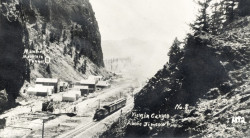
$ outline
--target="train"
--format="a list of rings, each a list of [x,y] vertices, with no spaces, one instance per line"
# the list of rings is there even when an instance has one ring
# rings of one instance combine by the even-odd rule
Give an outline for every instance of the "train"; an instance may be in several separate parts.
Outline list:
[[[120,109],[126,105],[126,100],[128,99],[124,98],[120,98],[122,99],[117,100],[112,103],[108,105],[105,105],[101,108],[97,109],[94,115],[93,120],[99,121],[100,120],[106,117],[111,114]]]

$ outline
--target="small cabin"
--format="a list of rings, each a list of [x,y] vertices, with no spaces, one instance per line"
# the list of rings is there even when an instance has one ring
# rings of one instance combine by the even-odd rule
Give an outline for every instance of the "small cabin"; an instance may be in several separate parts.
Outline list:
[[[27,94],[31,95],[42,96],[47,96],[52,95],[52,94],[54,91],[54,87],[52,86],[44,86],[40,84],[36,84],[35,87],[29,87],[27,90]]]
[[[65,102],[73,102],[77,100],[77,95],[75,93],[71,92],[73,93],[70,93],[69,92],[62,95],[62,101]]]
[[[90,93],[94,92],[96,89],[96,81],[91,79],[86,79],[88,80],[81,80],[80,82],[80,86],[88,86],[88,88]]]
[[[105,88],[109,88],[112,86],[106,81],[99,81],[96,85],[96,89],[99,90],[101,90]]]
[[[71,90],[66,93],[75,94],[76,95],[76,99],[79,99],[81,96],[81,91],[77,90]]]
[[[53,86],[54,87],[54,91],[56,94],[59,90],[58,86],[59,88],[59,80],[58,79],[48,78],[37,78],[35,83],[37,84],[41,84],[45,86]]]
[[[76,90],[77,90],[81,92],[81,96],[87,96],[89,94],[89,90],[88,86],[76,86],[71,89]]]

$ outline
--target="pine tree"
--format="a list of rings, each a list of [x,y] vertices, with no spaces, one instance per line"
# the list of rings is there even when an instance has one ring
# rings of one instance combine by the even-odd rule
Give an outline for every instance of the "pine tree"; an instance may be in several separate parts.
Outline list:
[[[219,3],[218,4],[217,2],[213,4],[212,7],[212,12],[210,24],[211,27],[210,28],[212,34],[215,35],[219,34],[221,31],[223,27],[223,6],[221,2]]]
[[[199,33],[203,31],[205,32],[209,32],[209,24],[210,18],[208,12],[209,5],[211,1],[212,0],[201,0],[203,1],[198,1],[197,4],[201,7],[199,11],[199,14],[201,15],[198,15],[196,20],[192,25],[191,23],[191,28],[196,32],[194,33]]]
[[[46,68],[47,73],[50,74],[51,74],[50,65],[48,63],[48,66]]]
[[[84,61],[83,69],[82,73],[85,74],[86,74],[87,65],[87,61],[85,59]]]
[[[77,65],[79,62],[79,55],[77,51],[75,54],[74,61],[73,59],[74,63],[74,67],[76,70]]]
[[[223,0],[224,9],[226,18],[225,26],[226,25],[232,22],[237,16],[237,7],[236,7],[238,4],[238,0]]]
[[[63,53],[64,57],[67,53],[67,48],[68,47],[64,46]]]
[[[182,55],[182,53],[180,49],[180,45],[181,43],[176,37],[172,45],[168,54],[169,58],[169,62],[170,64],[174,64],[178,62]]]

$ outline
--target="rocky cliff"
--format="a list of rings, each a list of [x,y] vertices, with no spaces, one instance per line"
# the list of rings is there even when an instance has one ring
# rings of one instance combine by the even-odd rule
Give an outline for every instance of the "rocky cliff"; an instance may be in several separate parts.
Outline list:
[[[23,85],[25,80],[33,83],[36,77],[49,77],[60,78],[64,80],[78,80],[85,77],[89,74],[98,74],[107,75],[103,68],[104,67],[102,50],[101,45],[101,36],[99,31],[98,24],[95,18],[95,14],[88,0],[7,0],[1,0],[0,15],[0,90],[6,90],[9,96],[9,99],[16,99],[20,89]],[[32,52],[50,58],[50,63],[37,63],[32,60],[30,54]]]

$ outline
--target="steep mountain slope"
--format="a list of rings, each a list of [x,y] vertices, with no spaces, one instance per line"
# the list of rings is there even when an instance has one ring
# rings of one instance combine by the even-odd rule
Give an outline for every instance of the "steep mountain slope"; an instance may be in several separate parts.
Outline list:
[[[171,125],[160,129],[152,128],[154,129],[143,128],[144,135],[167,136],[226,136],[240,137],[249,136],[249,112],[250,96],[249,98],[250,78],[250,46],[250,17],[244,17],[230,24],[221,35],[216,36],[205,33],[194,37],[189,35],[182,55],[175,62],[166,64],[164,68],[157,73],[141,91],[135,98],[135,110],[144,113],[165,113],[170,115],[169,121]],[[128,126],[127,131],[127,135],[134,134],[138,134],[136,130],[141,127]],[[243,117],[246,123],[233,123],[233,119],[238,116]],[[176,108],[177,104],[186,107],[185,110]]]
[[[10,101],[14,100],[17,96],[25,80],[33,83],[36,77],[53,77],[71,81],[80,79],[90,74],[100,74],[106,76],[108,75],[104,68],[103,57],[101,45],[101,37],[96,19],[95,18],[95,14],[88,0],[72,0],[70,1],[62,0],[1,0],[0,15],[0,49],[1,53],[0,58],[0,89],[2,90],[6,89]],[[24,53],[27,55],[32,52],[40,53],[43,55],[50,58],[50,63],[46,64],[42,63],[33,63],[28,56],[24,57]]]
[[[110,130],[104,133],[102,137],[203,137],[250,137],[249,127],[250,119],[250,97],[249,93],[250,85],[250,16],[241,17],[225,27],[223,31],[220,35],[212,35],[208,33],[203,33],[196,35],[188,35],[184,44],[184,48],[180,48],[178,40],[174,42],[169,53],[169,62],[165,65],[163,69],[159,70],[154,77],[150,79],[148,83],[139,93],[135,95],[135,104],[133,112],[124,116],[122,121],[114,123]]]

